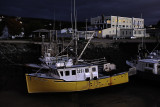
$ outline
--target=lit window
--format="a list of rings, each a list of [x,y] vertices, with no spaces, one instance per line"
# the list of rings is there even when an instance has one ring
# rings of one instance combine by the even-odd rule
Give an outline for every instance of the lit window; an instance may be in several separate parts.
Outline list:
[[[107,23],[110,24],[112,22],[109,20],[107,20]]]

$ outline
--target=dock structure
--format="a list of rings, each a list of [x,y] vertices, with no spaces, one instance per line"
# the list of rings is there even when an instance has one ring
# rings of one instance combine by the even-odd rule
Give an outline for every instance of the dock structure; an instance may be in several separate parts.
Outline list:
[[[92,43],[103,43],[101,42],[106,43],[107,43],[111,44],[116,42],[119,43],[140,43],[143,41],[140,39],[116,39],[118,40],[106,39],[94,38],[93,40],[92,38]],[[4,43],[17,44],[33,44],[40,45],[43,43],[41,42],[26,40],[0,40],[0,43]],[[147,43],[155,43],[159,40],[155,39],[144,39],[144,42]],[[66,46],[69,41],[64,41],[63,44],[64,42],[64,46]],[[44,42],[44,44],[48,45],[51,43],[49,42]]]

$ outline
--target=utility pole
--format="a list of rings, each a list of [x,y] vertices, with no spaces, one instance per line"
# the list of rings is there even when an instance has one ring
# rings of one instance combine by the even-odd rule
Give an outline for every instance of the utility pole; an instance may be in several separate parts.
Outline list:
[[[118,17],[117,15],[117,19],[116,28],[116,41],[117,39],[118,30],[117,32],[118,23]]]
[[[144,29],[144,34],[142,38],[142,49],[144,45],[143,43],[144,41],[145,31]],[[142,12],[141,14],[141,20],[142,18]],[[139,25],[138,26],[139,28]]]

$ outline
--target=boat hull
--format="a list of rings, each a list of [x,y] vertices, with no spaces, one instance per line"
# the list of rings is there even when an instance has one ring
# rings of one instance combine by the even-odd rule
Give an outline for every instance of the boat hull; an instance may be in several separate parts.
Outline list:
[[[51,92],[69,92],[80,91],[94,89],[105,87],[106,87],[119,84],[126,83],[129,81],[128,76],[128,72],[127,72],[116,75],[110,76],[109,76],[95,80],[85,81],[67,81],[55,79],[50,78],[46,78],[34,76],[32,76],[28,74],[26,74],[26,79],[28,91],[28,93],[34,93]]]
[[[135,75],[141,79],[155,81],[160,82],[160,75],[151,73],[149,72],[141,71],[137,71],[137,75]]]

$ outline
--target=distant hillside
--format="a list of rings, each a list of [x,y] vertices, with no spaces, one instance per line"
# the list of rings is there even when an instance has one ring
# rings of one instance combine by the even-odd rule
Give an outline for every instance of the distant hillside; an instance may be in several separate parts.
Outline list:
[[[71,22],[67,21],[52,20],[48,19],[32,18],[20,17],[10,16],[4,15],[0,15],[0,17],[2,20],[0,22],[0,36],[2,33],[3,29],[6,24],[7,28],[8,26],[9,32],[11,35],[15,35],[22,31],[25,33],[25,36],[29,36],[34,30],[41,29],[47,29],[51,30],[52,29],[59,30],[65,28],[71,28],[72,26]],[[84,28],[85,26],[85,22],[77,22],[77,26],[78,30],[80,30]],[[3,16],[3,19],[2,17]],[[74,24],[73,25],[74,27]]]

